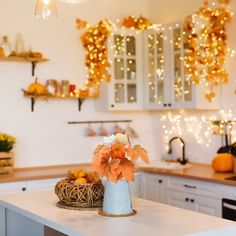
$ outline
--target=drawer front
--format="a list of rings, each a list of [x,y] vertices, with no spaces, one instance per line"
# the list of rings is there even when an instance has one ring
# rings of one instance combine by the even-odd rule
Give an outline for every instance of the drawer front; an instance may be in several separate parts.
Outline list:
[[[216,198],[220,198],[220,196],[217,196],[217,184],[206,182],[191,180],[182,178],[174,177],[169,177],[167,183],[167,188],[170,189],[179,191],[183,191],[187,193],[208,196]]]
[[[52,179],[45,179],[28,181],[27,184],[27,190],[29,191],[38,190],[49,189],[53,189],[55,186],[57,182],[61,180],[61,178],[54,178]]]
[[[0,194],[16,193],[17,192],[26,191],[27,189],[27,182],[23,181],[18,181],[20,182],[15,182],[1,183],[0,186]]]

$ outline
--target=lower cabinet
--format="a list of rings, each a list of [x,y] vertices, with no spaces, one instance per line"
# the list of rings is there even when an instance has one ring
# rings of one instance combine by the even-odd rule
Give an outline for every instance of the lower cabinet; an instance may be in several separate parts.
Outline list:
[[[215,199],[207,197],[198,196],[196,199],[196,211],[202,213],[214,216],[221,217],[222,217],[222,205],[221,200],[217,199]]]
[[[27,191],[40,190],[53,188],[55,185],[61,178],[53,178],[49,179],[32,180],[28,181],[20,181],[14,182],[0,183],[0,194],[7,194],[20,192]]]
[[[166,197],[167,195],[167,204],[171,205],[172,206],[178,207],[194,211],[210,215],[215,216],[221,217],[221,200],[208,197],[200,196],[187,193],[183,192],[180,192],[172,190],[167,190]]]
[[[130,190],[132,198],[133,197],[141,197],[142,195],[141,180],[142,182],[141,178],[141,176],[142,178],[141,173],[135,173],[134,180],[134,181],[129,183]]]
[[[7,194],[20,192],[22,191],[26,191],[27,187],[27,182],[25,181],[21,181],[17,182],[13,182],[1,183],[0,186],[0,194]]]
[[[164,176],[155,174],[148,174],[146,173],[142,175],[142,187],[143,191],[141,195],[141,197],[142,197],[148,200],[157,201],[163,203],[167,203],[166,194],[166,178],[168,177]]]
[[[168,204],[169,205],[194,211],[214,216],[221,217],[222,213],[221,205],[222,197],[218,190],[220,185],[221,184],[217,184],[201,181],[197,181],[183,178],[164,175],[152,174],[146,173],[142,174],[141,188],[143,191],[141,197],[150,200]]]
[[[51,178],[53,179],[48,179],[32,180],[27,182],[27,191],[39,190],[48,189],[54,188],[57,182],[61,180],[61,178]]]

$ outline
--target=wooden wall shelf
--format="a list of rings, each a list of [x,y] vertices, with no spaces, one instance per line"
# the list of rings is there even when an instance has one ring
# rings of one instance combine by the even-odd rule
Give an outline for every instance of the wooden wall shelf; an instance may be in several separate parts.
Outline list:
[[[34,110],[34,106],[37,99],[44,100],[55,99],[74,100],[78,100],[78,111],[81,111],[81,108],[83,103],[85,99],[85,98],[73,96],[58,96],[49,94],[37,95],[31,94],[26,91],[27,90],[22,89],[23,93],[24,93],[24,97],[29,98],[31,101],[31,109],[32,113]]]
[[[39,58],[27,57],[23,57],[11,56],[13,57],[9,56],[11,57],[0,57],[0,61],[11,62],[20,62],[31,63],[32,69],[32,76],[34,76],[35,68],[37,64],[37,63],[49,61],[49,59],[45,58]]]

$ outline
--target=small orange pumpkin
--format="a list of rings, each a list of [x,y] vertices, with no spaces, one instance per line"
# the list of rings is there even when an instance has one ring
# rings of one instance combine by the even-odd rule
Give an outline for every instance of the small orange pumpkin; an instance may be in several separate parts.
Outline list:
[[[124,19],[122,25],[126,28],[135,28],[136,24],[136,20],[133,16],[129,16],[125,18]]]
[[[121,142],[117,142],[113,144],[112,143],[111,150],[111,154],[112,158],[117,159],[121,159],[125,158],[126,149],[124,144],[120,143]]]
[[[0,57],[4,57],[5,55],[4,51],[2,47],[0,47]]]
[[[221,153],[219,154],[213,158],[212,162],[212,166],[215,171],[218,172],[229,172],[233,171],[234,165],[234,159],[233,155],[232,155],[228,153]]]
[[[46,90],[45,86],[38,82],[37,79],[38,78],[36,78],[34,83],[30,84],[28,88],[28,92],[31,94],[37,95],[41,95],[46,94]]]
[[[85,98],[89,96],[89,89],[79,89],[79,97],[81,98]]]

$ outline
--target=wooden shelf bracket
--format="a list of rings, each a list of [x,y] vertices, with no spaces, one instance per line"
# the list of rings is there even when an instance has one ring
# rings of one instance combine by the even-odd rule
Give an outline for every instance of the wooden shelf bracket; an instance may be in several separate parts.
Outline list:
[[[81,110],[82,105],[85,100],[85,98],[78,98],[78,111],[82,111]]]

